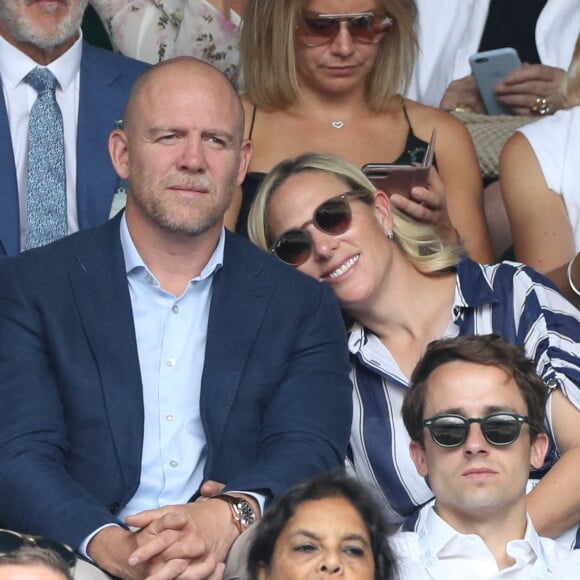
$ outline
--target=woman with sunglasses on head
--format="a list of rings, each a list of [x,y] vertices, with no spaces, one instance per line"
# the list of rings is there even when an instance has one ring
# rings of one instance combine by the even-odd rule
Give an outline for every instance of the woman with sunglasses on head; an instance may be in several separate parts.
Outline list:
[[[241,201],[232,205],[228,223],[237,215],[237,232],[245,234],[249,208],[263,175],[282,159],[309,151],[317,151],[341,155],[360,167],[369,163],[388,163],[409,164],[422,161],[432,134],[436,130],[435,163],[446,190],[435,192],[423,187],[413,187],[409,197],[393,196],[393,204],[418,221],[436,224],[445,237],[454,238],[459,234],[471,256],[478,261],[487,262],[494,260],[483,210],[481,178],[472,143],[462,124],[446,113],[405,99],[401,96],[412,70],[416,51],[415,23],[417,15],[414,0],[248,0],[240,42],[245,84],[246,137],[252,140],[254,150]]]
[[[529,509],[541,534],[552,537],[568,534],[562,541],[573,545],[580,516],[580,333],[580,314],[548,281],[528,267],[510,262],[484,267],[465,257],[458,241],[443,241],[433,228],[410,219],[393,207],[384,191],[377,191],[361,172],[350,163],[331,155],[308,154],[279,163],[264,180],[249,216],[250,238],[259,246],[307,274],[331,285],[351,323],[349,336],[354,392],[354,416],[351,437],[351,458],[358,476],[376,485],[384,499],[385,510],[394,521],[403,521],[432,496],[426,481],[418,476],[408,452],[409,439],[401,419],[400,409],[410,375],[429,342],[447,336],[496,333],[525,349],[550,391],[548,414],[553,443],[547,474],[529,495]],[[435,171],[431,172],[429,186],[437,192],[443,186]],[[530,488],[543,474],[531,473]]]

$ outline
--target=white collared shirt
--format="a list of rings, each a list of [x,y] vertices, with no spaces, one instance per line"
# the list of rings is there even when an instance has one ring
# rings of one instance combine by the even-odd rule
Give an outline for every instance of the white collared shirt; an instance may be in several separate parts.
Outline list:
[[[531,519],[528,515],[524,539],[516,539],[507,543],[506,553],[516,561],[512,566],[500,571],[494,557],[480,536],[473,534],[463,534],[456,531],[435,512],[433,505],[429,504],[421,510],[416,532],[398,532],[391,540],[399,568],[397,579],[402,580],[419,580],[423,579],[444,580],[541,580],[545,578],[556,578],[560,580],[577,580],[580,576],[580,550],[565,551],[553,540],[538,536]]]
[[[37,98],[37,91],[23,80],[29,72],[39,65],[34,61],[0,36],[0,72],[4,99],[10,128],[19,195],[20,221],[20,241],[23,249],[27,231],[27,165],[28,131],[30,112]],[[62,112],[64,132],[68,234],[78,230],[78,221],[76,195],[76,150],[80,83],[80,69],[82,50],[82,33],[75,43],[63,55],[47,66],[57,79],[56,98]]]

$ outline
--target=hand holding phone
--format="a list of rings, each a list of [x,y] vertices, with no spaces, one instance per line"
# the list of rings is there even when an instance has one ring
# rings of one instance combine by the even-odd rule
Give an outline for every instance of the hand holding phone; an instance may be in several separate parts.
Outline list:
[[[474,76],[484,105],[486,110],[489,115],[508,115],[513,114],[510,108],[504,105],[498,101],[495,91],[495,85],[499,82],[503,80],[508,73],[523,66],[515,49],[507,47],[473,54],[469,58],[469,62]]]
[[[376,188],[385,192],[389,196],[396,193],[405,197],[409,198],[411,189],[416,186],[426,187],[428,180],[429,170],[432,164],[434,152],[435,140],[435,129],[433,129],[430,141],[421,164],[417,165],[388,164],[380,163],[370,163],[363,166],[362,171]]]

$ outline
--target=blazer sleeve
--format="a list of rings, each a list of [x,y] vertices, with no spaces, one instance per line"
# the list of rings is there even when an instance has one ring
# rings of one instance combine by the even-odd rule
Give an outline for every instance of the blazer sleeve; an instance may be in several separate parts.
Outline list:
[[[45,536],[76,546],[82,539],[104,524],[118,521],[107,508],[74,479],[67,470],[71,451],[68,444],[65,416],[54,370],[50,363],[52,345],[46,341],[43,313],[32,305],[23,291],[11,259],[0,258],[0,495],[0,526]]]
[[[345,326],[334,293],[326,286],[293,271],[291,276],[281,279],[268,298],[263,298],[263,313],[255,341],[247,358],[237,392],[224,423],[207,428],[209,442],[216,439],[221,443],[210,454],[208,478],[225,482],[228,489],[263,491],[274,497],[283,493],[295,483],[323,471],[343,466],[352,422],[352,397]]]

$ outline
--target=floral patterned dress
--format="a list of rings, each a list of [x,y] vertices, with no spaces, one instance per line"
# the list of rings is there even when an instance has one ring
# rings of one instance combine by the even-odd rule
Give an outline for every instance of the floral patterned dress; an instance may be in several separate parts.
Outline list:
[[[238,14],[232,11],[229,19],[206,0],[90,0],[106,28],[114,48],[117,52],[152,64],[173,57],[187,55],[194,56],[214,66],[223,72],[233,83],[237,85],[239,67],[238,33],[241,19]]]

